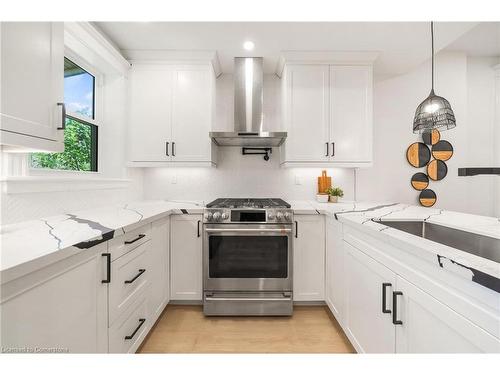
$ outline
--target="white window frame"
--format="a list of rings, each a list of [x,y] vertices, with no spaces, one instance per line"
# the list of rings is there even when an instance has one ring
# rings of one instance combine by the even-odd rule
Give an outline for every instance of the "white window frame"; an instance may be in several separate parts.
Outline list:
[[[103,115],[103,92],[104,74],[86,61],[79,55],[66,46],[64,53],[64,57],[67,58],[93,76],[95,80],[94,83],[94,118],[87,117],[71,112],[67,112],[66,115],[74,118],[79,121],[91,124],[97,127],[98,138],[99,136],[99,130],[102,123]],[[27,166],[26,167],[29,176],[52,176],[56,175],[65,176],[80,176],[85,177],[102,175],[101,169],[102,163],[100,156],[101,154],[101,143],[98,139],[97,144],[97,171],[84,171],[68,170],[45,168],[37,168],[32,166],[31,159],[31,153],[26,159]]]

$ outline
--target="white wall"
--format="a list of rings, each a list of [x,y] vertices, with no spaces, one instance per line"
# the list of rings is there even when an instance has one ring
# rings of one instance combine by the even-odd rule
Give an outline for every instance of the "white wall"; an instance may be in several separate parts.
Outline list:
[[[219,147],[218,164],[217,168],[150,168],[144,169],[144,195],[146,199],[198,199],[209,201],[219,197],[280,197],[291,200],[314,199],[317,187],[317,178],[322,170],[318,168],[293,168],[285,169],[279,167],[279,154],[277,148],[268,163],[260,156],[242,156],[240,147]],[[233,75],[225,74],[217,79],[216,92],[216,122],[213,129],[220,131],[232,131],[234,114],[233,99]],[[281,129],[280,104],[280,80],[274,75],[264,75],[264,125],[269,131]],[[352,169],[329,169],[328,174],[333,177],[334,184],[343,188],[345,193],[344,199],[354,199],[353,185],[354,177]]]
[[[493,215],[494,194],[493,190],[492,175],[475,178],[458,176],[457,168],[472,165],[491,165],[493,152],[494,90],[493,73],[489,59],[469,58],[460,53],[442,53],[436,57],[436,78],[435,91],[449,100],[456,115],[457,128],[442,132],[442,138],[452,143],[455,152],[453,157],[448,162],[448,175],[444,180],[437,182],[431,181],[429,188],[435,191],[438,199],[435,207],[440,208],[486,215]],[[426,170],[411,167],[406,160],[405,153],[408,145],[422,138],[412,133],[412,125],[414,113],[417,106],[428,94],[430,89],[430,64],[426,63],[417,69],[407,74],[376,83],[374,89],[374,168],[358,171],[358,200],[371,200],[381,198],[405,203],[418,204],[418,192],[410,186],[410,177],[417,172]]]

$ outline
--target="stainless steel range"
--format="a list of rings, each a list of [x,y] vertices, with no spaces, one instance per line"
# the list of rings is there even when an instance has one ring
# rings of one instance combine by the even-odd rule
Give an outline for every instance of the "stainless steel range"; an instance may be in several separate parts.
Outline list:
[[[203,267],[204,289],[203,302],[205,315],[291,315],[293,310],[292,287],[293,253],[292,249],[293,213],[289,204],[280,199],[217,199],[206,206],[203,225]]]

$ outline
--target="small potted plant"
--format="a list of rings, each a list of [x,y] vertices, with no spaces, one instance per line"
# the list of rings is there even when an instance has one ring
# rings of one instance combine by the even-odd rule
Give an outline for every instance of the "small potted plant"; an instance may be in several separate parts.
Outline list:
[[[338,202],[338,197],[342,198],[344,194],[342,189],[338,187],[329,187],[326,192],[329,196],[329,202],[336,203]]]

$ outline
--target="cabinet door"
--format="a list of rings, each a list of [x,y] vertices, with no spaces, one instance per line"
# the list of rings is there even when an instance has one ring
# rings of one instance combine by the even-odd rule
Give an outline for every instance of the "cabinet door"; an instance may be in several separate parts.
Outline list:
[[[172,161],[177,162],[202,161],[211,161],[211,141],[209,134],[211,127],[212,113],[213,89],[211,73],[208,66],[190,66],[188,67],[179,67],[175,69],[173,79],[172,133]]]
[[[325,277],[326,283],[326,290],[325,292],[327,304],[334,315],[339,322],[343,321],[345,279],[344,268],[344,252],[343,245],[342,224],[333,217],[327,215],[326,220],[326,273]]]
[[[169,246],[170,217],[152,223],[152,235],[149,259],[150,265],[149,267],[151,271],[150,276],[151,283],[150,304],[150,311],[152,315],[151,322],[153,323],[161,313],[168,302],[169,298]]]
[[[324,277],[325,257],[325,243],[324,220],[323,215],[295,215],[295,219],[297,223],[293,247],[294,247],[293,274],[293,293],[295,301],[324,301],[324,289],[325,281]]]
[[[327,161],[327,143],[329,139],[328,98],[329,94],[328,65],[290,65],[286,67],[284,86],[284,125],[287,132],[287,139],[284,144],[285,156],[285,162],[292,161],[308,162],[317,161]]]
[[[0,127],[3,131],[54,141],[58,140],[57,126],[61,126],[62,120],[61,114],[62,108],[56,104],[63,102],[64,56],[63,22],[1,22],[0,26],[1,42],[1,103],[0,107],[1,115]]]
[[[330,66],[330,141],[333,145],[330,150],[331,160],[335,162],[367,162],[372,161],[372,66]]]
[[[377,352],[386,353],[395,353],[395,331],[391,314],[382,312],[382,283],[389,283],[393,286],[396,285],[396,275],[390,270],[370,257],[344,241],[346,261],[346,279],[345,326],[345,331],[351,342],[358,352],[373,353]],[[390,308],[392,291],[391,287],[387,287],[386,307]]]
[[[131,161],[169,161],[171,157],[171,138],[172,72],[172,68],[166,65],[140,64],[131,68],[129,80],[129,108],[130,112],[129,121],[129,157]]]
[[[202,299],[202,251],[201,228],[201,215],[173,215],[171,218],[171,257],[170,261],[171,287],[170,300],[194,300],[198,301]]]
[[[396,326],[396,351],[403,353],[464,353],[483,352],[500,353],[500,341],[464,317],[403,278],[397,277],[397,290],[403,293],[397,297],[397,319],[403,323]]]
[[[9,283],[2,285],[1,322],[1,340],[3,348],[28,348],[29,350],[39,348],[56,348],[73,353],[96,353],[107,352],[107,284],[101,283],[105,276],[105,259],[93,249],[88,249],[86,254],[81,253]],[[103,251],[107,244],[98,245]],[[12,289],[17,290],[12,294]]]

